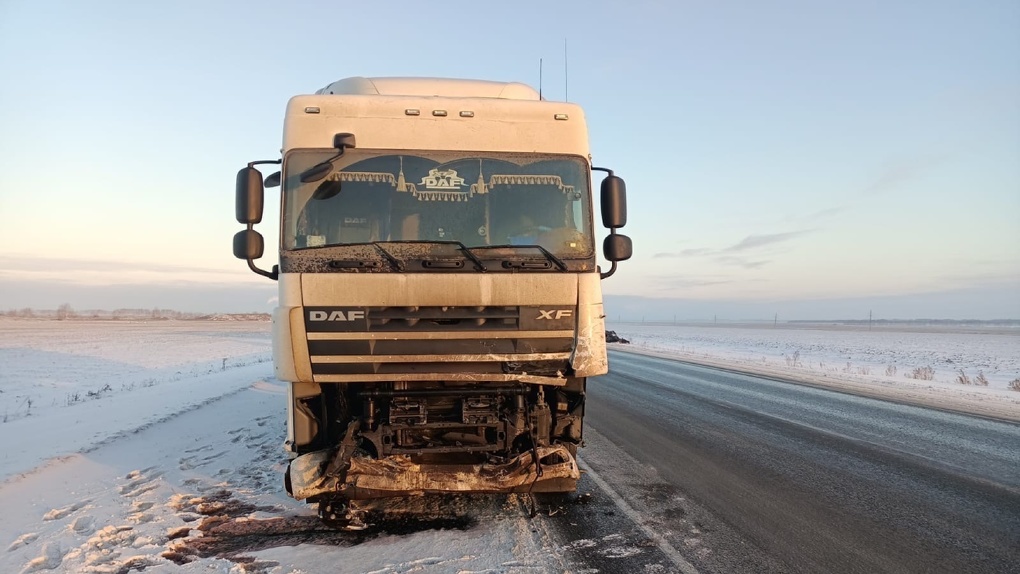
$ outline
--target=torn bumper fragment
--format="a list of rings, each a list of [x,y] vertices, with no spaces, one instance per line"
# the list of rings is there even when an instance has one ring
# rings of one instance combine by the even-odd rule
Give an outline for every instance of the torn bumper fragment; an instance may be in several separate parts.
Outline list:
[[[291,463],[288,472],[291,497],[301,500],[321,495],[338,495],[353,500],[438,493],[569,492],[575,490],[580,473],[575,459],[564,446],[537,447],[539,465],[535,464],[533,452],[525,452],[504,463],[458,464],[421,463],[406,455],[395,455],[380,459],[355,457],[351,459],[349,469],[337,476],[328,476],[325,472],[333,451],[318,451],[295,458]]]

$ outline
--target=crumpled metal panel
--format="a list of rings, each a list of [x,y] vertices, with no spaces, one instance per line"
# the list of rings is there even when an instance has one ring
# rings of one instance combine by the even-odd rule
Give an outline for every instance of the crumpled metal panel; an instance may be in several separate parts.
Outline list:
[[[578,325],[576,345],[570,361],[576,377],[586,377],[602,375],[608,373],[608,362],[605,338],[605,320],[600,281],[598,274],[579,276]]]
[[[353,457],[342,483],[338,478],[325,476],[324,469],[331,453],[324,451],[306,454],[292,461],[290,469],[291,495],[298,500],[322,494],[340,495],[353,500],[360,499],[448,492],[501,493],[534,491],[540,492],[549,490],[548,485],[554,485],[556,490],[571,490],[580,476],[576,460],[564,446],[537,447],[539,460],[557,459],[563,461],[542,465],[539,477],[532,452],[525,452],[503,464],[483,464],[465,465],[416,463],[407,455],[396,455],[379,459]]]

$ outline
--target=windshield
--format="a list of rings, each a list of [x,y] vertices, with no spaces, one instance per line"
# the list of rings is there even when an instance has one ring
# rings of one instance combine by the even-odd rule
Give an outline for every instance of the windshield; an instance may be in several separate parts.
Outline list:
[[[512,153],[350,150],[334,162],[334,170],[320,181],[301,183],[300,173],[337,155],[331,150],[294,150],[287,155],[284,168],[283,247],[288,250],[384,241],[427,241],[458,242],[469,248],[497,245],[537,245],[562,258],[591,256],[593,249],[587,163],[579,157]]]

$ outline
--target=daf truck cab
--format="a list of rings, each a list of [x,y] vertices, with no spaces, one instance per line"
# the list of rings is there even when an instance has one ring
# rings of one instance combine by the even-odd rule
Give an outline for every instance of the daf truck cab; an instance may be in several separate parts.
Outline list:
[[[608,372],[601,282],[633,253],[630,239],[616,231],[627,223],[625,182],[608,169],[591,166],[584,111],[576,104],[543,100],[534,89],[521,83],[437,78],[350,78],[288,100],[280,159],[251,162],[237,174],[236,218],[247,227],[234,237],[233,253],[255,272],[279,282],[279,300],[272,322],[275,377],[288,383],[286,491],[294,498],[318,504],[321,519],[351,529],[363,523],[358,501],[435,493],[572,492],[580,476],[575,455],[582,444],[587,379]],[[281,187],[279,262],[268,270],[257,266],[265,241],[253,226],[261,222],[265,187]],[[600,250],[610,269],[597,265],[592,171],[605,173],[599,188],[602,224],[610,230]],[[280,165],[279,171],[265,178],[256,165]]]

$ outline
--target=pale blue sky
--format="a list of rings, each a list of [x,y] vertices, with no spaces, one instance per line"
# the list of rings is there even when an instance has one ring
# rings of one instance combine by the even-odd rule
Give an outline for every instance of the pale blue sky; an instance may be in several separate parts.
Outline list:
[[[546,99],[563,99],[563,40],[569,49],[569,98],[587,109],[594,159],[627,179],[635,257],[603,285],[609,295],[680,300],[667,305],[697,319],[730,308],[746,315],[771,316],[776,309],[802,309],[787,314],[858,316],[886,300],[885,317],[1020,317],[1020,4],[1014,1],[708,2],[243,2],[64,2],[0,0],[0,308],[156,306],[192,310],[263,310],[274,286],[231,256],[235,172],[249,160],[277,158],[286,99],[348,76],[416,75],[465,77],[538,83],[539,58],[544,59]],[[261,231],[275,245],[275,193]]]

